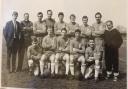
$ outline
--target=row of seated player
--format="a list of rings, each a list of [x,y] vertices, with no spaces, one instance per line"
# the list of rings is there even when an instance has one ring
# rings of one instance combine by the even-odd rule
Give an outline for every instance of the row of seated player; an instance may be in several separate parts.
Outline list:
[[[33,41],[32,45],[28,48],[28,58],[29,58],[28,62],[30,70],[31,71],[32,71],[31,67],[34,63],[36,66],[36,70],[35,75],[39,75],[39,70],[40,72],[40,76],[43,77],[44,77],[45,73],[45,66],[47,63],[47,67],[50,72],[52,78],[58,75],[59,71],[59,64],[61,60],[65,67],[65,73],[64,73],[66,77],[68,77],[70,72],[71,77],[74,78],[75,73],[76,69],[75,67],[78,61],[79,63],[80,61],[80,67],[79,65],[80,71],[81,75],[82,73],[83,78],[87,79],[90,75],[91,74],[93,69],[95,70],[94,76],[95,74],[95,80],[97,81],[99,76],[100,64],[100,60],[103,50],[100,49],[95,47],[94,40],[92,39],[89,40],[89,43],[87,48],[85,50],[85,44],[82,40],[80,36],[81,32],[79,29],[75,30],[75,36],[69,43],[69,41],[66,36],[67,30],[65,29],[62,30],[62,34],[61,35],[57,41],[58,42],[55,42],[55,38],[56,38],[53,34],[53,29],[48,29],[48,35],[43,38],[43,40],[42,45],[44,49],[45,47],[45,52],[41,53],[42,51],[40,47],[37,43],[38,43],[37,37],[34,38]],[[89,69],[89,73],[85,74],[85,71],[88,67]],[[56,45],[57,47],[57,51],[55,51],[56,49]],[[93,68],[92,66],[93,64]]]

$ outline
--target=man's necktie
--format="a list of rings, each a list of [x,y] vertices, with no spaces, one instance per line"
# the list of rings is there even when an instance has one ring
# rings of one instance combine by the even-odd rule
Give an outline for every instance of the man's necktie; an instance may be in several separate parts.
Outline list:
[[[14,38],[16,38],[17,26],[16,21],[14,21]]]

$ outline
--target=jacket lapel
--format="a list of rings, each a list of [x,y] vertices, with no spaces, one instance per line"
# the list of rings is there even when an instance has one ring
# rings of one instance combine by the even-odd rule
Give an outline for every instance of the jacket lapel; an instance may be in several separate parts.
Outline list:
[[[14,25],[12,20],[11,23],[12,29],[14,32]]]

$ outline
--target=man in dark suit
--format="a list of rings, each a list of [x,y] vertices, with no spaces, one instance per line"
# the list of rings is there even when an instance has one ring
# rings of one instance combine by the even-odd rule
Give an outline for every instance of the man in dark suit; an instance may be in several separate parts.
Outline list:
[[[16,56],[18,51],[19,45],[19,41],[21,38],[21,34],[20,36],[21,32],[20,30],[21,30],[20,24],[17,20],[16,22],[18,16],[18,12],[14,11],[12,14],[12,20],[7,22],[5,27],[4,30],[4,36],[6,41],[7,51],[7,68],[9,71],[10,72],[16,72]]]

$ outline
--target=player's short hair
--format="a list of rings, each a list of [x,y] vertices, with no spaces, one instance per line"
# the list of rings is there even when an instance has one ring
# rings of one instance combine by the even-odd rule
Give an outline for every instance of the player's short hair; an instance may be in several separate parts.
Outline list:
[[[111,22],[109,23],[113,24],[113,21],[111,20],[107,20],[106,23]]]
[[[48,12],[52,12],[52,10],[47,10],[47,15],[48,13]]]
[[[29,13],[24,13],[24,17],[26,15],[29,15]]]
[[[31,36],[32,42],[32,44],[34,44],[38,43],[38,41],[36,37],[37,36]]]
[[[87,16],[83,16],[82,19],[88,19],[88,17]]]
[[[75,31],[75,34],[77,32],[81,33],[81,30],[77,28]]]
[[[67,29],[66,28],[62,28],[61,31],[62,33],[62,31],[66,31],[67,33]]]
[[[17,11],[13,11],[12,15],[18,15],[18,12]]]
[[[62,15],[64,16],[64,13],[63,12],[59,12],[58,14],[58,18],[61,14]]]
[[[99,12],[98,11],[95,15],[96,18],[96,15],[100,15],[102,18],[102,14]]]
[[[47,21],[45,20],[42,21],[43,23]]]
[[[88,40],[93,40],[93,42],[95,38],[91,36],[91,37],[88,38]]]
[[[43,13],[42,12],[38,12],[37,15],[38,17],[38,15],[42,15],[43,17]]]
[[[71,14],[70,17],[71,19],[71,17],[75,17],[76,18],[75,14]]]

